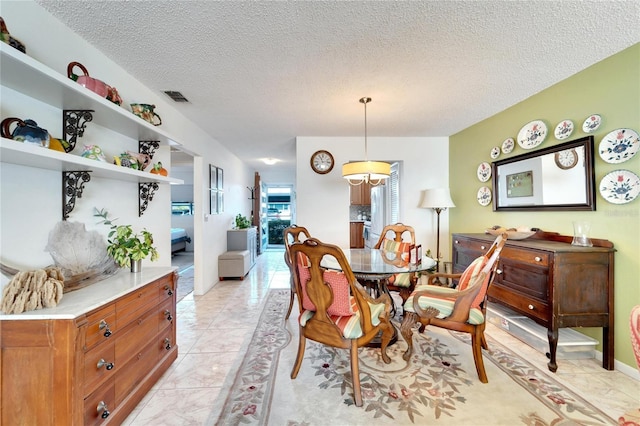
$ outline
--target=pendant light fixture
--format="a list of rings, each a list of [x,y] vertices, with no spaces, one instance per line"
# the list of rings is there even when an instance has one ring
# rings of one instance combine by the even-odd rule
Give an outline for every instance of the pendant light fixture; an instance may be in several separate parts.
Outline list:
[[[343,178],[347,179],[350,185],[359,185],[366,182],[374,186],[382,184],[384,180],[390,177],[390,164],[386,162],[368,160],[367,145],[367,116],[366,111],[367,107],[367,103],[371,102],[371,98],[367,97],[363,97],[358,101],[364,104],[365,144],[365,156],[364,161],[354,161],[343,164],[342,172]]]

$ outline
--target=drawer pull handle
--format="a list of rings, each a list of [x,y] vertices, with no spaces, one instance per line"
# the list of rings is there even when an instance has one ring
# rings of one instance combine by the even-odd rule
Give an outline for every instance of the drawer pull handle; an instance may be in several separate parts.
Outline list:
[[[530,310],[534,310],[534,306],[530,304],[528,306],[529,311]]]
[[[541,262],[542,260],[542,258],[537,256],[533,259],[537,262]]]
[[[455,244],[459,244],[459,240],[455,240]]]
[[[165,348],[166,350],[170,350],[171,348],[171,342],[169,338],[165,338],[164,341]]]
[[[167,294],[170,296],[173,295],[173,292],[171,288],[167,285],[165,285],[164,289],[167,290]]]
[[[486,250],[486,246],[482,245],[479,247],[483,250]]]
[[[104,401],[100,401],[97,407],[97,411],[100,415],[101,412],[101,418],[106,419],[110,414],[107,405]]]
[[[500,269],[497,269],[496,272],[497,275],[500,275],[504,272]]]
[[[104,359],[100,359],[97,364],[97,368],[99,369],[103,367],[104,366],[106,366],[106,370],[112,370],[114,366],[115,365],[111,362],[107,363]]]
[[[170,311],[169,310],[165,310],[164,313],[165,316],[168,321],[171,321],[173,319]]]
[[[112,333],[108,325],[105,320],[101,320],[99,324],[99,329],[101,330],[105,329],[104,336],[108,338],[109,337],[113,334]]]

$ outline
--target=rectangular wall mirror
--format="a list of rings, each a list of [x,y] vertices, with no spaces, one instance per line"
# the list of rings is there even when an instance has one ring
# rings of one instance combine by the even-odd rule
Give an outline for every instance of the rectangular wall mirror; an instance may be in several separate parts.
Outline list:
[[[572,141],[498,161],[492,163],[492,180],[494,192],[493,203],[493,211],[567,211],[596,210],[595,201],[595,179],[593,163],[593,135]]]

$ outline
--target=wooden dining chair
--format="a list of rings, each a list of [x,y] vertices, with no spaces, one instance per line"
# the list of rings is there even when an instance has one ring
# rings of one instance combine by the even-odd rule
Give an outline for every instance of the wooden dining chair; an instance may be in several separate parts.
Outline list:
[[[383,229],[379,239],[374,248],[400,253],[408,253],[412,245],[415,245],[415,232],[413,227],[399,223],[391,225],[386,225]],[[417,275],[414,273],[400,273],[392,275],[387,281],[386,284],[388,291],[398,291],[404,304],[415,287],[417,280]]]
[[[487,252],[473,261],[462,274],[441,274],[459,280],[457,288],[452,288],[429,284],[417,286],[407,300],[404,306],[404,317],[401,326],[401,333],[408,345],[407,351],[403,354],[403,358],[408,362],[413,350],[413,332],[414,326],[418,321],[421,325],[420,332],[424,331],[426,326],[430,325],[471,334],[473,355],[477,373],[480,381],[484,383],[488,383],[482,356],[482,348],[488,349],[484,333],[486,322],[486,300],[487,291],[495,276],[501,251],[507,239],[506,233],[497,237]]]
[[[299,319],[299,342],[297,356],[291,374],[292,380],[297,377],[305,352],[306,338],[330,346],[350,350],[350,361],[355,405],[359,407],[363,405],[359,374],[358,348],[366,345],[381,332],[381,355],[384,363],[391,363],[386,349],[394,333],[390,320],[391,301],[388,295],[384,294],[374,300],[357,281],[342,250],[337,246],[323,243],[317,239],[309,238],[303,242],[293,243],[289,248],[293,262],[294,280],[301,312]],[[329,258],[332,264],[339,265],[340,270],[330,270],[320,265],[324,258]]]
[[[290,255],[290,246],[294,243],[303,241],[311,237],[309,232],[305,227],[301,227],[293,224],[283,230],[283,238],[285,247],[284,258],[287,265],[290,271],[290,300],[288,310],[284,320],[287,320],[290,316],[294,302],[294,298],[296,294],[296,290],[293,277],[294,273],[292,268],[293,264]]]

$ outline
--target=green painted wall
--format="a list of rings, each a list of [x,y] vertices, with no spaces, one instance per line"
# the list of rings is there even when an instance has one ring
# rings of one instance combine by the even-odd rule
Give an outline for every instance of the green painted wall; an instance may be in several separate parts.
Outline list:
[[[527,226],[573,235],[572,220],[585,220],[592,223],[591,237],[612,240],[617,250],[615,262],[615,359],[635,368],[636,364],[630,341],[629,314],[633,305],[640,304],[640,197],[627,204],[619,205],[610,204],[601,197],[598,190],[599,182],[608,172],[618,169],[626,169],[640,175],[640,154],[635,155],[632,159],[620,164],[607,164],[597,153],[599,143],[606,134],[618,128],[630,128],[640,133],[640,44],[636,44],[509,108],[450,137],[450,188],[456,207],[450,210],[450,232],[483,232],[488,226],[501,225],[507,227]],[[477,166],[482,162],[491,162],[490,151],[493,146],[500,146],[507,137],[516,138],[521,127],[532,120],[541,119],[548,125],[549,136],[538,148],[543,148],[586,136],[581,127],[585,118],[594,112],[603,116],[603,123],[594,134],[596,201],[596,211],[580,212],[494,212],[491,205],[483,207],[476,202],[476,193],[483,184],[476,177]],[[558,141],[553,136],[554,127],[564,119],[572,119],[576,129],[569,139]],[[577,330],[601,341],[601,328],[579,328]],[[498,160],[528,152],[517,145],[510,154],[501,154]]]

